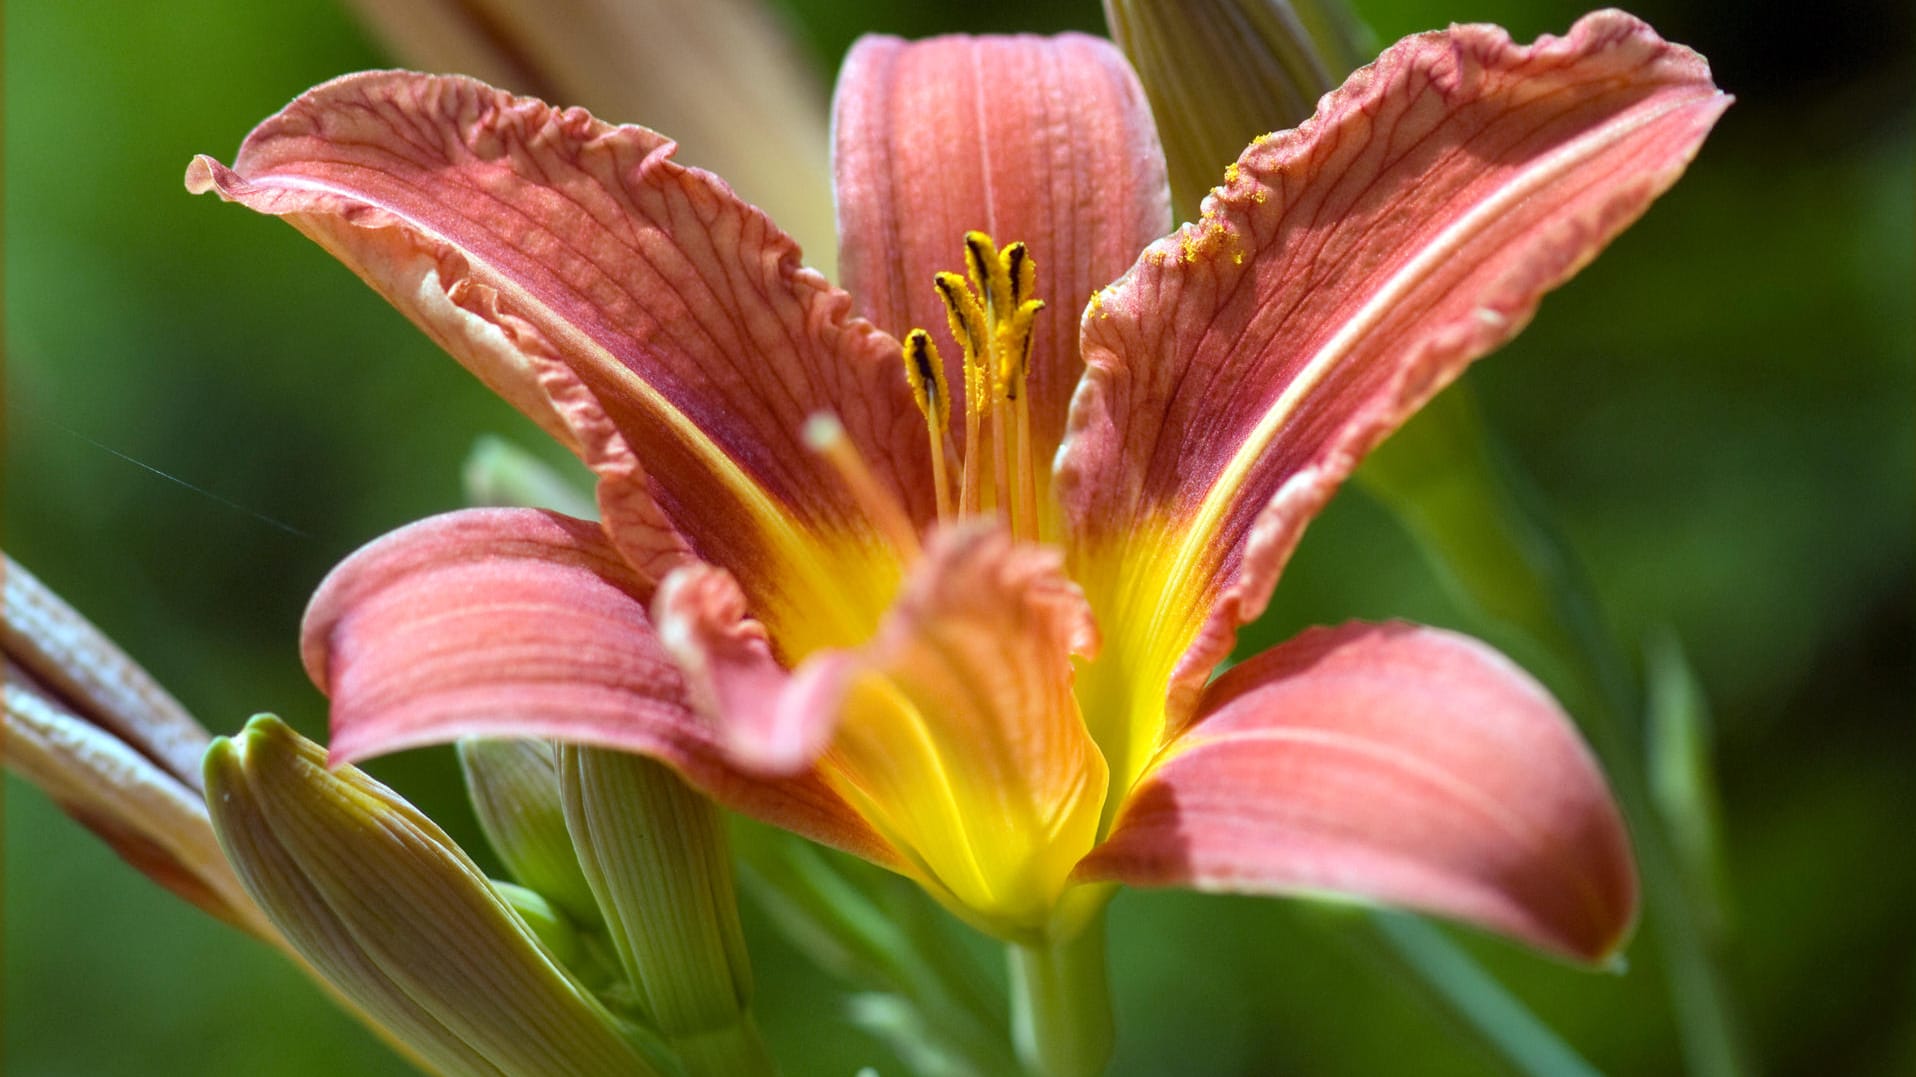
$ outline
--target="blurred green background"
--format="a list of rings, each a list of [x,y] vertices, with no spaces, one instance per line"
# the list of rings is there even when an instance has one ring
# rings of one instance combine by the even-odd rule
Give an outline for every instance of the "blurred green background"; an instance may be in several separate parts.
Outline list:
[[[1520,341],[1468,375],[1487,416],[1588,568],[1608,621],[1627,642],[1667,629],[1682,640],[1712,704],[1730,894],[1725,969],[1749,1052],[1761,1073],[1916,1073],[1916,725],[1912,721],[1912,208],[1911,9],[1905,0],[1837,4],[1656,0],[1633,7],[1667,36],[1699,48],[1739,99],[1685,181],[1543,311]],[[478,433],[541,440],[316,247],[280,224],[185,193],[179,179],[192,152],[228,157],[248,128],[313,82],[389,61],[327,0],[19,1],[5,7],[6,547],[144,662],[217,732],[269,708],[318,736],[324,704],[297,667],[296,624],[310,588],[346,552],[395,525],[460,504],[459,465]],[[5,802],[5,1072],[23,1075],[400,1073],[404,1068],[277,957],[160,892],[12,777]],[[1113,908],[1120,1073],[1495,1073],[1496,1057],[1378,952],[1354,913],[1295,903],[1128,893]],[[1404,530],[1379,505],[1353,489],[1311,530],[1260,638],[1357,615],[1467,625]],[[1463,943],[1606,1073],[1661,1075],[1684,1069],[1654,940],[1645,935],[1620,974],[1584,974],[1474,936]],[[849,1024],[830,983],[752,919],[765,1025],[792,1073],[900,1072],[892,1056]],[[858,32],[1099,28],[1096,4],[787,2],[783,6],[824,72]],[[1368,0],[1358,8],[1382,41],[1452,21],[1497,20],[1521,39],[1564,29],[1582,9],[1548,0]],[[480,851],[449,751],[414,752],[371,767]]]

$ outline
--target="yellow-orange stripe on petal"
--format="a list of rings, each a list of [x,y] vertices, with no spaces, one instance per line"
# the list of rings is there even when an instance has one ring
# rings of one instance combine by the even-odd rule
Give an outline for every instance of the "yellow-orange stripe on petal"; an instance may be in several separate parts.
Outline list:
[[[1075,398],[1056,480],[1066,515],[1073,570],[1107,631],[1107,659],[1086,673],[1085,710],[1122,786],[1189,714],[1209,673],[1229,651],[1238,625],[1258,615],[1302,529],[1363,455],[1473,360],[1516,334],[1546,292],[1577,271],[1677,178],[1726,104],[1701,58],[1618,11],[1583,18],[1568,36],[1519,47],[1495,26],[1463,26],[1404,39],[1323,101],[1316,115],[1297,130],[1258,139],[1229,170],[1199,220],[1151,247],[1123,279],[1093,300],[1082,322],[1087,375]]]
[[[711,174],[673,164],[669,138],[641,127],[612,127],[577,109],[563,111],[462,78],[376,72],[336,79],[303,95],[248,136],[231,170],[203,156],[188,169],[187,185],[291,221],[345,262],[497,391],[578,450],[600,472],[609,529],[654,580],[688,551],[733,569],[764,619],[804,616],[779,637],[796,651],[867,636],[899,572],[854,502],[799,440],[805,418],[830,409],[891,492],[919,522],[934,517],[922,423],[896,370],[899,343],[850,314],[850,298],[803,265],[793,240]]]
[[[1601,772],[1567,717],[1541,686],[1488,646],[1452,633],[1405,624],[1350,624],[1311,631],[1227,672],[1207,689],[1196,722],[1166,748],[1122,807],[1112,834],[1079,868],[1079,879],[1248,893],[1325,894],[1395,904],[1470,922],[1565,956],[1596,962],[1617,950],[1635,920],[1637,888],[1626,831]]]
[[[1030,361],[1029,400],[1035,459],[1048,461],[1062,435],[1069,396],[1082,371],[1075,318],[1092,292],[1116,277],[1171,224],[1164,161],[1147,102],[1129,65],[1110,42],[1075,33],[1049,37],[944,36],[916,42],[870,35],[854,45],[841,71],[834,102],[834,161],[842,278],[864,314],[895,335],[924,327],[949,363],[949,382],[961,386],[958,347],[932,281],[940,271],[965,272],[962,237],[977,229],[1004,243],[1023,241],[1040,268],[1036,294],[1054,314],[1038,320]]]

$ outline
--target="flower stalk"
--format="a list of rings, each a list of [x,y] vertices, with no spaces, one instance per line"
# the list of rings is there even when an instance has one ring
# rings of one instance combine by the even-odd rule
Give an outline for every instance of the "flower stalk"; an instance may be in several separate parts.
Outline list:
[[[1021,1060],[1034,1077],[1092,1077],[1103,1072],[1113,1053],[1114,1029],[1109,990],[1105,913],[1100,909],[1074,936],[1011,945],[1008,950],[1012,996],[1014,1042]]]

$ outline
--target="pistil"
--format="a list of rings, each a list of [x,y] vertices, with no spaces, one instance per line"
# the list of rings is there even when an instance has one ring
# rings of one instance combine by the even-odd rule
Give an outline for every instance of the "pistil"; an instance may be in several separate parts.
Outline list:
[[[849,491],[883,535],[911,561],[920,551],[917,533],[910,517],[894,495],[880,484],[854,446],[837,417],[825,411],[811,415],[802,433],[807,446],[826,460],[837,472]]]

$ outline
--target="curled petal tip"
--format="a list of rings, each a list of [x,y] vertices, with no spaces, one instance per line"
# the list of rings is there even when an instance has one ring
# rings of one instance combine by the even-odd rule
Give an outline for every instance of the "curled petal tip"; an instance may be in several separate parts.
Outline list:
[[[212,188],[214,181],[213,168],[216,163],[206,155],[195,155],[189,163],[184,176],[185,188],[192,194],[203,194]]]

